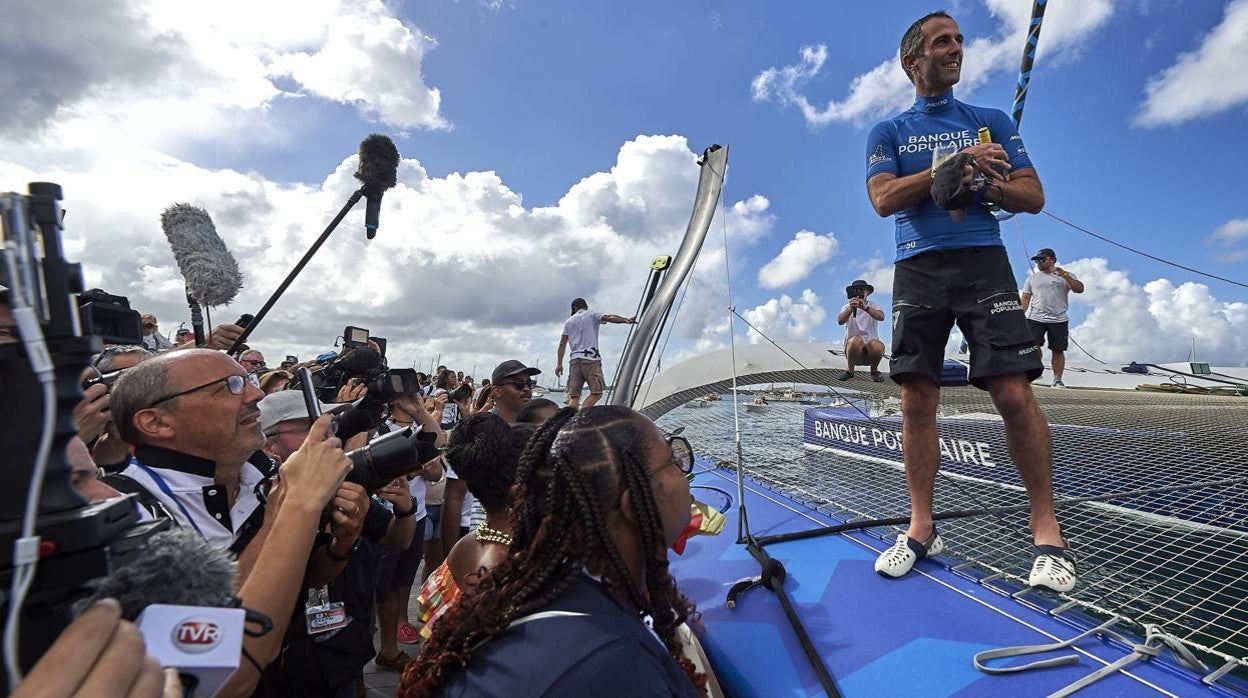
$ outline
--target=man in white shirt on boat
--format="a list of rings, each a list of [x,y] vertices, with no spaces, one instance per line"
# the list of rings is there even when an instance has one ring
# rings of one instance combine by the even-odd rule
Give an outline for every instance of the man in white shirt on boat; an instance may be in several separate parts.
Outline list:
[[[1053,388],[1065,388],[1062,379],[1065,361],[1064,354],[1068,344],[1068,297],[1070,292],[1079,293],[1084,292],[1084,284],[1070,273],[1057,266],[1055,252],[1050,248],[1043,248],[1031,259],[1037,263],[1037,270],[1028,277],[1021,292],[1022,306],[1026,314],[1029,327],[1038,347],[1044,346],[1046,334],[1052,356]]]
[[[874,292],[874,288],[864,280],[858,279],[845,288],[849,301],[843,308],[838,317],[838,324],[846,326],[845,341],[844,345],[848,368],[840,374],[838,380],[845,381],[853,377],[855,367],[869,364],[871,377],[874,382],[883,382],[883,377],[878,368],[884,354],[884,346],[878,337],[878,322],[884,319],[884,311],[876,304],[868,300],[868,296]]]
[[[565,349],[569,349],[569,375],[566,389],[570,406],[577,408],[580,402],[580,394],[583,384],[589,384],[590,396],[584,401],[584,407],[590,407],[600,399],[605,389],[605,380],[602,369],[601,354],[599,350],[599,326],[606,323],[636,324],[635,318],[603,313],[589,310],[587,303],[583,298],[575,298],[571,304],[571,315],[565,322],[557,353],[556,376],[562,376]]]

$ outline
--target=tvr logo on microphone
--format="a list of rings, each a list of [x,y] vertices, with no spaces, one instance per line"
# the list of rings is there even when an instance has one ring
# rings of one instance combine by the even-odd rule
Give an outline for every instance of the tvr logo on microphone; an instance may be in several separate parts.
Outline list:
[[[202,654],[210,651],[220,644],[224,636],[221,626],[212,618],[205,616],[194,616],[184,619],[173,628],[172,639],[174,646],[181,651],[192,654]]]

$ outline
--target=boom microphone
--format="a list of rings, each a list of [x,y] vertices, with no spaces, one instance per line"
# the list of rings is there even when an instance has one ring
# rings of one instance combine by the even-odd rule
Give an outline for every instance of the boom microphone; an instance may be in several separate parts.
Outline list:
[[[226,551],[214,548],[194,532],[173,528],[153,536],[146,547],[131,561],[97,584],[94,596],[81,606],[96,598],[113,597],[121,604],[123,618],[136,622],[144,636],[147,652],[158,659],[162,666],[178,669],[186,696],[211,696],[216,694],[238,668],[242,655],[246,621],[258,622],[267,631],[273,624],[263,615],[241,608],[233,590],[237,567]]]
[[[178,266],[186,282],[187,293],[202,305],[211,306],[225,305],[234,300],[243,285],[243,279],[235,259],[217,233],[209,214],[201,208],[179,203],[168,207],[161,215],[162,229],[168,240]]]
[[[367,239],[374,239],[377,230],[380,206],[383,193],[397,184],[397,172],[400,156],[390,137],[373,133],[362,141],[359,148],[359,167],[354,175],[362,184],[361,190],[366,198],[365,227]]]

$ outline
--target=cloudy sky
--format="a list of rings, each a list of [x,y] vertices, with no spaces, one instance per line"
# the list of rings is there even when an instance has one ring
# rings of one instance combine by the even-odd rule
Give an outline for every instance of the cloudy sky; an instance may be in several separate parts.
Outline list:
[[[908,107],[914,93],[894,60],[900,35],[929,3],[724,3],[710,1],[565,2],[529,0],[114,2],[0,0],[0,190],[21,190],[28,180],[57,180],[66,190],[67,249],[87,267],[88,283],[125,296],[171,331],[186,318],[182,281],[159,226],[159,212],[176,201],[205,206],[243,270],[246,287],[232,307],[213,309],[218,322],[255,311],[354,189],[357,143],[371,131],[392,135],[403,157],[398,186],[385,195],[378,238],[364,241],[361,208],[350,215],[252,338],[274,363],[286,352],[306,357],[330,348],[345,324],[361,325],[390,340],[391,364],[427,367],[436,359],[483,377],[498,360],[514,357],[552,369],[561,322],[576,295],[607,312],[632,313],[654,254],[674,254],[688,219],[698,175],[694,160],[712,142],[731,145],[725,196],[675,324],[663,363],[726,345],[729,261],[732,304],[773,339],[840,343],[836,319],[848,282],[864,276],[878,288],[875,301],[890,302],[893,224],[874,215],[864,191],[865,136],[874,121]],[[1248,281],[1248,206],[1243,173],[1248,87],[1248,0],[1061,0],[1049,8],[1022,132],[1047,191],[1047,211],[1124,244],[1218,276]],[[1052,247],[1089,288],[1073,305],[1072,335],[1086,350],[1109,362],[1183,360],[1195,341],[1197,358],[1225,364],[1248,364],[1248,290],[1139,257],[1039,214],[1010,220],[1002,230],[1020,285],[1027,272],[1023,248]],[[959,98],[1008,110],[1030,4],[1025,0],[952,0],[968,44]],[[607,325],[603,345],[609,357],[617,354],[627,330]]]

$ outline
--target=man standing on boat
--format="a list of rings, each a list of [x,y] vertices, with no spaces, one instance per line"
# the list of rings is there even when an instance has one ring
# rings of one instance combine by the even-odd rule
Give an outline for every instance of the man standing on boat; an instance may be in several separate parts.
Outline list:
[[[934,12],[913,23],[902,38],[899,58],[917,93],[914,107],[873,127],[867,146],[867,188],[872,205],[880,216],[895,216],[897,252],[893,296],[891,377],[901,385],[905,466],[911,506],[910,528],[876,562],[877,573],[894,578],[906,575],[918,559],[941,552],[944,546],[932,520],[933,491],[940,458],[936,416],[945,343],[956,321],[970,346],[970,383],[987,390],[1003,419],[1010,453],[1028,493],[1036,556],[1028,583],[1064,592],[1075,585],[1074,555],[1067,549],[1053,510],[1051,437],[1047,420],[1035,400],[1029,383],[1042,373],[1039,350],[1031,336],[996,220],[985,203],[1012,212],[1038,213],[1045,203],[1042,186],[1013,123],[1002,111],[966,105],[955,98],[951,88],[959,82],[963,56],[963,37],[956,22],[945,12]],[[957,219],[932,201],[933,154],[958,149],[976,162],[963,168],[962,187],[975,189],[975,202]]]
[[[571,304],[571,315],[565,322],[557,353],[556,376],[562,376],[565,349],[570,348],[569,374],[566,388],[570,406],[576,409],[579,405],[582,385],[588,383],[590,394],[583,407],[590,407],[600,399],[605,389],[605,382],[599,348],[599,326],[606,323],[636,324],[635,318],[603,313],[589,310],[587,303],[583,298],[575,298]]]
[[[838,315],[838,324],[846,326],[845,351],[847,362],[847,369],[838,376],[838,380],[845,381],[853,377],[855,367],[861,365],[869,365],[871,378],[875,382],[883,382],[883,377],[878,368],[884,354],[884,346],[878,337],[878,322],[884,319],[884,311],[877,305],[866,298],[874,292],[874,287],[862,279],[853,281],[846,289],[848,302]]]
[[[1084,292],[1084,284],[1070,273],[1057,266],[1055,252],[1049,248],[1043,248],[1031,259],[1037,263],[1037,271],[1028,276],[1021,293],[1021,300],[1034,341],[1038,347],[1043,347],[1046,334],[1052,356],[1053,388],[1065,388],[1062,379],[1065,362],[1064,354],[1068,344],[1068,297],[1070,292],[1080,293]]]

